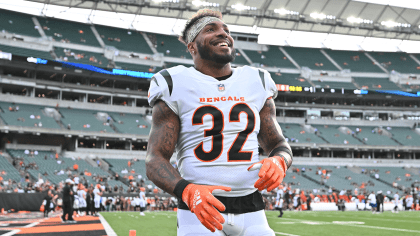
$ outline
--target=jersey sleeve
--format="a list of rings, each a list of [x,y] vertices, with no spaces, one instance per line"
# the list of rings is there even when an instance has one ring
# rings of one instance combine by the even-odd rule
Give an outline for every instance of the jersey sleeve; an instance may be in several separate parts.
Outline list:
[[[148,93],[148,101],[150,106],[153,107],[158,100],[161,100],[166,103],[170,109],[176,113],[178,116],[178,110],[176,102],[172,100],[171,96],[172,91],[172,79],[168,72],[164,71],[166,72],[164,73],[169,75],[170,80],[169,82],[167,78],[166,80],[160,73],[157,73],[152,77]],[[171,84],[168,84],[168,82],[171,83]]]
[[[269,72],[265,70],[264,71],[265,82],[266,98],[272,97],[273,99],[277,97],[278,91],[278,90],[275,83],[272,78]]]

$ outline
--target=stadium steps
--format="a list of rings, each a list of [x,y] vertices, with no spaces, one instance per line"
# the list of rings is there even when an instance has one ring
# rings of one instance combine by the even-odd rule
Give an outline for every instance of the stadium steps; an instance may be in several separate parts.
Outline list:
[[[322,183],[320,181],[316,180],[313,178],[305,174],[302,174],[303,177],[319,185],[324,186],[328,188],[330,187],[334,187],[335,186],[330,186],[326,184],[324,185],[322,185]]]
[[[404,144],[403,144],[393,137],[391,137],[391,140],[395,141],[397,143],[402,146],[404,146]]]
[[[370,175],[371,178],[377,181],[384,183],[386,185],[391,187],[392,188],[393,188],[392,184],[382,179],[381,178],[377,179],[372,175]],[[401,186],[398,186],[398,189],[402,190]]]
[[[354,166],[350,167],[351,166],[347,166],[347,169],[353,172],[353,173],[360,174],[362,172],[362,168]]]
[[[410,172],[418,176],[420,176],[420,168],[417,168],[411,167],[409,168],[403,168],[406,170],[409,172]]]

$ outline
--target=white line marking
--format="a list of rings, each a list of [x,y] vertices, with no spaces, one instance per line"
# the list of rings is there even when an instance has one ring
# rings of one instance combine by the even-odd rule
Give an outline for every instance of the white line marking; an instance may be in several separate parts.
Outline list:
[[[29,224],[23,227],[24,228],[29,228],[39,224],[41,222],[35,222],[30,224]]]
[[[99,217],[99,218],[108,236],[117,236],[117,234],[115,232],[105,219],[101,214],[100,212]]]
[[[403,229],[397,228],[392,228],[376,226],[363,225],[351,224],[340,224],[343,226],[360,227],[365,228],[369,228],[386,230],[390,230],[404,232],[420,233],[420,231],[416,230]],[[308,220],[292,219],[286,219],[289,220],[293,220],[297,221],[301,223],[305,223],[309,221]],[[334,224],[330,222],[315,221],[312,222],[316,222],[326,224]]]
[[[360,225],[342,225],[345,226],[351,226],[356,227],[371,228],[376,229],[391,230],[396,231],[405,232],[420,233],[420,231],[416,230],[401,229],[397,228],[393,228],[383,227],[376,226]]]
[[[1,235],[3,236],[11,236],[16,234],[20,232],[20,230],[14,230],[7,233]]]
[[[279,232],[275,232],[275,234],[283,235],[290,236],[298,236],[300,235],[296,235],[285,233]]]

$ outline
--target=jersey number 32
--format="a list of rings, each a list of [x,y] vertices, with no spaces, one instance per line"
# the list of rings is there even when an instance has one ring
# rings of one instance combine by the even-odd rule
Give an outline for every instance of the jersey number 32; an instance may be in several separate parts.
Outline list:
[[[195,155],[200,161],[209,162],[214,161],[220,157],[223,151],[223,141],[224,137],[223,133],[224,125],[224,116],[221,110],[214,106],[210,105],[205,105],[196,109],[192,118],[192,125],[203,125],[203,119],[205,115],[212,115],[213,128],[204,130],[204,137],[212,137],[212,147],[210,151],[205,151],[203,148],[203,141],[193,150]],[[229,113],[229,122],[240,122],[240,114],[244,112],[247,116],[246,129],[238,133],[236,138],[229,150],[227,154],[227,160],[231,162],[238,161],[250,161],[254,152],[250,151],[241,151],[250,133],[252,133],[255,127],[255,115],[251,108],[245,103],[236,103],[231,109]]]

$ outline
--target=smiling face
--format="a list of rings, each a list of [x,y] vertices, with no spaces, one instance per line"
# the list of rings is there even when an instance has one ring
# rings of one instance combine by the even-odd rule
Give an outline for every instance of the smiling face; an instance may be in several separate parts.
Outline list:
[[[196,43],[197,50],[201,58],[207,60],[215,62],[219,64],[226,64],[234,61],[236,54],[234,47],[234,41],[230,34],[228,27],[223,22],[219,21],[215,21],[205,26],[197,36],[194,42]]]

